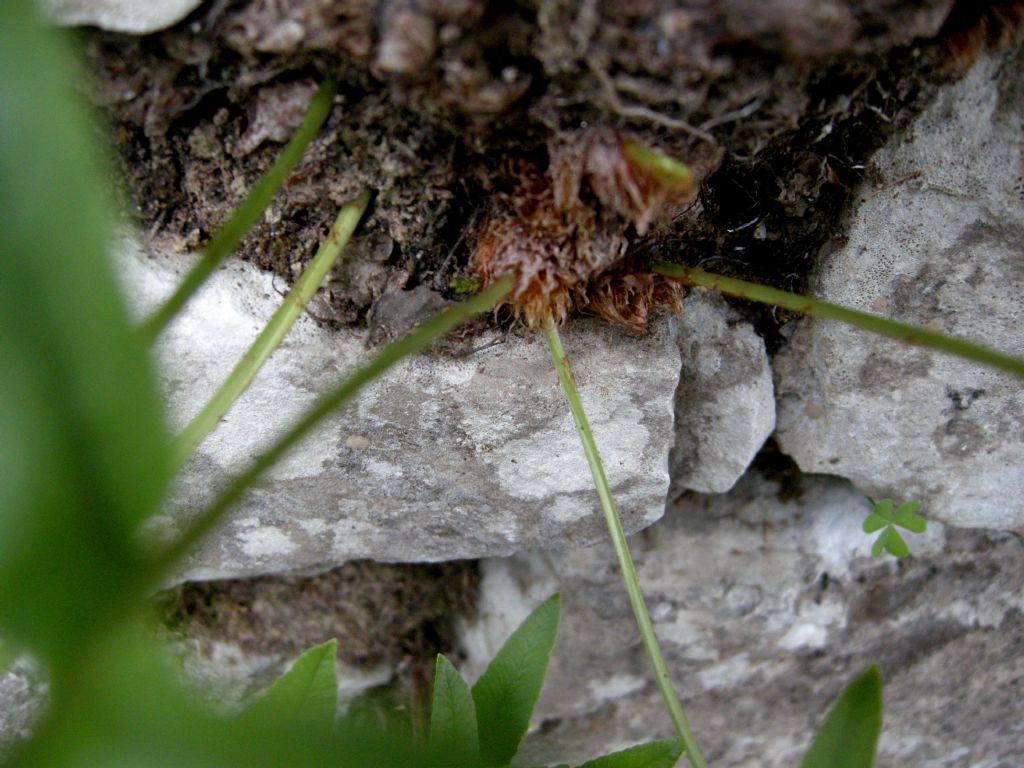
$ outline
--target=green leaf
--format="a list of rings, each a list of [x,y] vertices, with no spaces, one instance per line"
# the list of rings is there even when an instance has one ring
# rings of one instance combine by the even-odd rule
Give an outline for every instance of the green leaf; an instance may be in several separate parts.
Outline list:
[[[885,549],[885,533],[883,532],[873,543],[871,551],[872,557],[879,557]]]
[[[478,764],[479,760],[478,732],[475,706],[469,687],[455,668],[442,654],[437,656],[430,724],[429,745],[434,752],[445,757],[445,762],[456,765]]]
[[[243,720],[253,722],[302,722],[328,731],[333,724],[337,708],[337,683],[336,668],[337,640],[331,640],[308,650],[297,659],[288,671],[281,675],[241,716]]]
[[[169,473],[168,446],[158,394],[143,345],[129,323],[107,254],[114,239],[112,205],[105,192],[117,176],[99,162],[97,131],[75,87],[84,68],[66,46],[66,36],[42,24],[30,0],[6,0],[0,4],[0,244],[0,462],[0,613],[4,632],[51,660],[71,659],[112,614],[122,614],[130,599],[140,598],[135,530],[161,499]]]
[[[801,764],[801,768],[871,768],[882,724],[882,682],[878,667],[873,665],[854,680],[840,695],[830,708],[823,723]]]
[[[909,548],[905,541],[895,528],[889,527],[882,535],[885,541],[885,547],[888,552],[898,558],[906,557],[909,553]]]
[[[863,521],[863,532],[870,534],[888,525],[888,521],[884,518],[876,514],[872,513]]]
[[[557,593],[538,606],[509,637],[472,689],[472,695],[476,709],[481,758],[485,766],[503,766],[511,761],[528,726],[536,700],[540,693],[557,632],[560,612],[560,601]]]
[[[682,744],[676,740],[661,740],[640,745],[586,762],[579,768],[673,768],[684,750]]]
[[[873,513],[883,517],[888,522],[892,522],[894,504],[893,500],[888,498],[875,502]]]
[[[306,768],[324,766],[332,768],[408,768],[420,763],[408,740],[397,734],[371,729],[336,734],[322,729],[322,724],[301,720],[219,716],[202,707],[194,692],[183,688],[164,652],[138,633],[105,640],[78,659],[75,699],[55,698],[50,712],[36,729],[37,736],[19,749],[5,765],[11,768],[64,768],[130,766],[134,768],[192,768],[197,765],[224,768]]]
[[[915,513],[921,503],[917,501],[910,501],[901,506],[896,512],[893,520],[894,524],[899,526],[914,533],[922,533],[926,530],[927,524],[924,518]]]

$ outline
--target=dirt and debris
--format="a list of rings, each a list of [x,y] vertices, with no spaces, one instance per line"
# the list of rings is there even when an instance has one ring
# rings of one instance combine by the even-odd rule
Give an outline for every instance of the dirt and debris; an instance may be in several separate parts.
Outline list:
[[[293,658],[314,645],[337,638],[339,660],[353,667],[398,666],[432,660],[439,651],[457,660],[461,653],[456,640],[456,622],[474,616],[478,576],[475,562],[455,562],[433,565],[401,565],[354,561],[321,575],[309,577],[266,577],[185,584],[163,598],[166,625],[199,645],[200,651],[219,641],[229,642],[254,655]]]
[[[451,280],[465,273],[474,237],[495,203],[493,190],[512,186],[524,162],[544,171],[556,160],[551,151],[589,130],[620,132],[693,165],[700,193],[690,208],[644,234],[642,225],[625,231],[629,254],[680,260],[798,290],[823,243],[841,235],[841,213],[853,184],[870,176],[869,155],[926,102],[936,83],[958,76],[967,40],[998,37],[1016,3],[993,3],[973,12],[952,0],[878,2],[821,0],[761,3],[739,0],[717,3],[646,0],[634,3],[552,0],[488,3],[483,0],[304,0],[283,4],[266,0],[211,0],[175,27],[143,38],[91,30],[82,34],[96,76],[93,91],[114,125],[119,154],[145,232],[184,249],[203,245],[274,158],[295,126],[314,85],[330,74],[342,83],[334,111],[271,208],[240,248],[241,256],[290,280],[315,251],[340,205],[367,186],[377,194],[360,234],[390,241],[387,259],[361,265],[355,252],[314,313],[326,323],[366,325],[375,303],[424,285],[452,299]],[[773,321],[760,313],[762,330],[771,338]],[[954,56],[946,40],[962,41]]]

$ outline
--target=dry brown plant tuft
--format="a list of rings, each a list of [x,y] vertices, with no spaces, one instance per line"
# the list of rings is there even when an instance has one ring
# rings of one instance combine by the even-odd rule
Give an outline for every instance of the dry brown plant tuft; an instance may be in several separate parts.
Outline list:
[[[683,287],[673,281],[632,269],[626,258],[629,225],[642,236],[655,218],[671,206],[692,200],[696,187],[689,170],[681,164],[643,146],[616,132],[598,129],[585,132],[569,143],[554,149],[547,174],[526,161],[516,164],[513,191],[496,194],[497,213],[487,220],[477,234],[472,256],[472,267],[486,284],[506,275],[513,279],[511,302],[518,317],[534,328],[550,316],[559,324],[573,311],[591,314],[642,333],[653,309],[661,305],[680,312]]]

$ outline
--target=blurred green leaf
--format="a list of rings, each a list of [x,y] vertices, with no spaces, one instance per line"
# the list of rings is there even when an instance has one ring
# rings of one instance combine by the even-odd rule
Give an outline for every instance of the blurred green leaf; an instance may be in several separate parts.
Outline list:
[[[55,707],[40,725],[35,737],[14,755],[8,768],[114,768],[194,768],[201,765],[222,768],[367,768],[422,768],[422,761],[409,742],[391,733],[371,728],[334,734],[323,729],[321,723],[292,718],[274,719],[219,716],[197,703],[197,696],[177,681],[167,654],[135,632],[113,636],[80,661],[74,690],[54,699]]]
[[[107,256],[114,239],[108,189],[115,174],[102,167],[94,141],[97,133],[73,85],[79,67],[61,34],[40,24],[30,0],[7,0],[0,4],[0,281],[0,464],[0,614],[3,630],[51,660],[69,658],[113,614],[122,613],[139,568],[133,533],[161,498],[168,475],[168,445],[155,386],[142,345],[127,320]]]
[[[901,507],[895,512],[893,523],[905,529],[915,533],[922,533],[926,530],[927,526],[925,519],[916,513],[920,505],[920,501],[910,501],[900,506]]]
[[[556,594],[538,606],[509,637],[472,689],[472,694],[476,709],[481,758],[485,766],[503,766],[511,761],[528,726],[536,700],[540,693],[557,632],[560,612],[560,599]]]
[[[874,503],[874,513],[884,518],[887,522],[891,522],[893,513],[894,504],[893,500],[888,498]]]
[[[906,557],[909,553],[909,548],[902,536],[894,528],[890,527],[883,532],[880,538],[884,541],[884,546],[888,552],[898,558]]]
[[[289,670],[280,676],[261,697],[242,713],[242,719],[253,724],[261,722],[301,722],[329,731],[333,725],[338,704],[336,667],[337,641],[332,640],[308,650],[297,659]]]
[[[678,740],[662,740],[639,745],[586,762],[579,768],[673,768],[684,750],[682,745]]]
[[[441,653],[437,658],[433,692],[429,740],[432,752],[443,757],[445,762],[455,765],[465,766],[479,764],[478,734],[475,707],[469,687],[455,668]]]
[[[887,520],[876,514],[872,513],[864,520],[863,527],[863,531],[870,534],[884,527],[888,524]]]
[[[882,724],[882,682],[878,667],[873,665],[854,680],[840,695],[830,708],[823,723],[801,764],[801,768],[871,768]]]

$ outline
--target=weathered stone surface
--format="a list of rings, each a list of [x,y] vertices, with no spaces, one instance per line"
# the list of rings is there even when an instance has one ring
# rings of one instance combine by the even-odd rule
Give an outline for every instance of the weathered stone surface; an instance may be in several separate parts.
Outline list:
[[[146,34],[166,28],[180,21],[200,5],[202,0],[147,0],[143,3],[132,0],[41,0],[42,8],[54,22],[65,25],[93,25],[105,30],[138,34]]]
[[[868,508],[865,498],[843,479],[810,476],[786,485],[790,500],[780,501],[780,483],[751,470],[727,496],[688,495],[657,524],[632,538],[632,546],[652,617],[691,724],[711,766],[796,766],[828,704],[851,678],[871,663],[879,662],[885,682],[885,726],[877,766],[1014,765],[1024,744],[1024,727],[1017,712],[1024,675],[1022,611],[1024,604],[1024,545],[1014,534],[948,529],[934,522],[926,535],[911,538],[912,557],[904,562],[869,558],[871,539],[859,530]],[[557,590],[562,594],[563,616],[559,639],[522,762],[532,764],[574,761],[643,740],[671,736],[672,729],[648,670],[609,544],[567,553],[540,553],[483,561],[481,616],[463,630],[472,672],[478,674],[505,636],[536,603]]]
[[[27,737],[42,709],[48,690],[48,685],[43,679],[39,667],[27,656],[21,656],[5,670],[0,671],[0,760],[4,759],[8,751],[19,741]]]
[[[351,559],[430,561],[507,554],[530,547],[587,545],[605,535],[592,482],[542,336],[515,337],[458,359],[424,356],[408,359],[358,395],[357,400],[278,464],[180,571],[180,577],[198,579],[326,569]],[[672,437],[672,401],[680,363],[672,321],[664,318],[643,338],[593,322],[572,322],[564,330],[564,341],[628,531],[639,529],[662,516],[668,484],[667,454]],[[210,499],[225,477],[242,469],[309,405],[372,355],[359,331],[327,332],[303,317],[242,398],[183,471],[177,496],[157,524],[174,529]],[[158,354],[174,430],[180,429],[209,398],[280,301],[268,275],[238,263],[220,271],[160,341]],[[133,300],[150,307],[180,279],[183,262],[150,259],[136,250],[122,258],[122,269]],[[478,342],[503,341],[491,334]]]
[[[1017,356],[1024,356],[1024,340],[1020,333],[1024,287],[1024,150],[1019,133],[1024,113],[1024,53],[1019,46],[1001,58],[983,58],[962,81],[946,87],[904,138],[879,151],[872,164],[881,183],[858,190],[846,245],[825,259],[811,291],[824,299],[971,339]],[[906,346],[837,324],[802,320],[787,351],[775,360],[779,442],[805,471],[844,475],[871,495],[922,499],[925,513],[954,525],[1024,530],[1024,387],[1018,379],[945,355]]]
[[[763,342],[749,323],[742,322],[718,294],[693,291],[684,302],[684,313],[678,326],[682,366],[676,397],[676,438],[670,461],[673,488],[678,491],[727,492],[745,471],[775,427],[775,407],[772,374]]]

